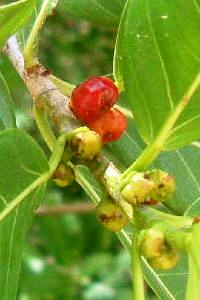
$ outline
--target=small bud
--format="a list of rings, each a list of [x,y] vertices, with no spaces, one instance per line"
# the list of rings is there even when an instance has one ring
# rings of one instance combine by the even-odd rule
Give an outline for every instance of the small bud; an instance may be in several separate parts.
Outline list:
[[[162,252],[160,256],[152,258],[153,259],[148,260],[148,261],[153,268],[163,270],[167,270],[172,268],[176,266],[179,260],[179,254],[174,250],[172,249],[168,251],[166,250],[163,252]]]
[[[144,175],[148,176],[150,180],[154,182],[154,187],[151,192],[150,194],[150,198],[155,200],[156,201],[160,201],[160,202],[164,201],[168,198],[174,193],[175,189],[175,185],[174,178],[166,172],[165,172],[161,170],[153,170],[148,172]]]
[[[136,205],[140,203],[144,203],[146,199],[150,193],[153,188],[154,185],[152,181],[145,178],[144,177],[144,173],[136,173],[131,179],[130,183],[125,186],[121,194],[124,199],[124,200],[133,205]]]
[[[113,203],[111,199],[103,199],[98,205],[96,209],[96,213],[97,217],[104,226],[108,229],[115,232],[121,230],[122,228],[128,224],[128,218],[123,211],[117,204]]]
[[[99,135],[95,132],[90,130],[83,132],[73,135],[69,143],[69,145],[72,151],[77,157],[87,160],[91,160],[100,152],[101,148],[101,139]]]
[[[160,229],[156,228],[152,228],[147,230],[146,229],[144,237],[140,245],[141,254],[146,258],[150,259],[151,258],[158,257],[165,248],[166,248],[164,242],[165,238],[164,234]]]
[[[61,187],[65,187],[69,185],[73,182],[74,178],[74,174],[73,169],[63,163],[60,163],[56,170],[54,172],[52,178],[55,183],[59,186]]]

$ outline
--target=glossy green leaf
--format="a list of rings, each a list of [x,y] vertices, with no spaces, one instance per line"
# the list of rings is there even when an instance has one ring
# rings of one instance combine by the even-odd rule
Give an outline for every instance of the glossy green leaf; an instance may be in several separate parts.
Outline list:
[[[13,105],[12,100],[9,89],[3,76],[0,71],[0,125],[0,130],[6,128],[11,128],[16,127],[15,115],[14,114],[14,109]]]
[[[48,163],[43,153],[34,140],[22,131],[15,129],[8,129],[10,130],[5,130],[0,133],[0,201],[0,209],[1,211],[19,194],[45,172],[48,171]],[[44,188],[41,187],[32,193],[0,223],[0,280],[1,300],[14,300],[16,296],[18,285],[24,241],[26,234],[33,216],[33,212],[36,207],[43,196]]]
[[[75,16],[89,21],[91,22],[100,24],[106,26],[104,25],[109,25],[113,27],[118,25],[123,8],[126,1],[124,0],[114,0],[110,1],[106,0],[63,0],[60,6],[62,10],[65,10]]]
[[[27,21],[30,17],[34,9],[35,4],[35,0],[22,0],[8,5],[0,6],[0,29],[1,27],[0,34],[0,48],[3,46],[7,39],[23,26],[24,26]]]
[[[167,171],[174,176],[176,183],[176,192],[174,196],[165,203],[175,214],[180,215],[184,214],[190,216],[198,216],[200,212],[200,148],[192,146],[188,146],[183,149],[164,153],[155,161],[153,166]],[[123,170],[129,166],[138,156],[141,153],[145,146],[135,128],[133,120],[129,120],[129,126],[127,131],[123,137],[119,141],[109,145],[109,151],[115,159],[117,164]],[[188,272],[187,258],[183,257],[181,261],[176,268],[168,271],[164,271],[156,272],[161,280],[161,288],[163,282],[165,285],[176,300],[182,299],[185,297]],[[155,292],[154,284],[155,284],[151,277],[149,277],[148,282]],[[156,289],[159,289],[160,284],[156,284]],[[149,270],[150,273],[155,271]],[[167,298],[161,298],[162,299],[169,299]]]
[[[158,1],[150,0],[128,0],[120,25],[115,55],[114,70],[116,80],[122,85],[122,80],[125,89],[125,93],[127,101],[133,113],[141,135],[147,144],[152,143],[156,137],[161,136],[163,140],[165,149],[174,149],[184,146],[200,137],[200,105],[199,107],[200,93],[199,89],[200,81],[199,69],[200,57],[200,37],[199,33],[200,21],[200,4],[199,0],[193,1],[186,1],[176,0],[172,1],[162,0]]]

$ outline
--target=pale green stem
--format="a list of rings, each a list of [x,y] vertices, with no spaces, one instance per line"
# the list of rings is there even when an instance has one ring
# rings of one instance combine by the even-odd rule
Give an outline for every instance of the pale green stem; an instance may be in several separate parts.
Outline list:
[[[27,66],[30,66],[36,63],[36,59],[37,53],[35,53],[35,48],[37,47],[37,43],[38,33],[41,29],[47,16],[47,14],[46,12],[49,1],[50,0],[44,0],[40,11],[33,26],[32,30],[28,38],[24,51],[24,55],[25,61]]]
[[[162,151],[167,140],[170,136],[174,126],[178,119],[181,114],[192,98],[192,97],[199,87],[200,85],[200,73],[199,73],[194,80],[192,84],[187,91],[175,109],[174,109],[163,127],[157,137],[152,144],[150,144],[133,164],[123,173],[122,178],[122,179],[127,178],[128,181],[132,171],[141,171],[145,169],[150,165],[152,164],[152,163]]]
[[[179,216],[168,214],[156,209],[149,207],[144,207],[146,208],[140,210],[144,211],[145,209],[147,216],[148,214],[150,219],[151,218],[154,216],[159,218],[165,222],[177,228],[187,228],[191,226],[193,222],[193,218],[188,216]]]
[[[49,77],[50,79],[57,87],[65,96],[70,97],[72,93],[76,86],[62,80],[56,77],[57,76],[50,75]]]
[[[190,248],[189,249],[191,257],[193,260],[195,264],[198,271],[198,274],[200,274],[200,224],[194,224],[192,228],[192,236],[190,244]]]
[[[38,187],[45,183],[49,178],[49,173],[46,173],[44,174],[36,180],[30,185],[21,193],[13,200],[12,200],[0,214],[0,222],[8,215],[10,214],[15,207],[19,205],[22,201],[26,197]]]
[[[141,263],[141,258],[139,252],[138,246],[137,235],[135,235],[132,245],[132,274],[133,292],[133,300],[144,300],[145,298],[144,284],[143,273]]]
[[[188,261],[189,266],[187,283],[186,294],[185,300],[199,300],[200,298],[200,285],[199,276],[199,272],[196,265],[195,261],[194,261],[192,256],[189,253],[188,258],[189,263]]]
[[[200,149],[200,142],[192,142],[191,145],[195,147]]]
[[[43,174],[38,178],[31,184],[21,193],[15,198],[11,201],[9,203],[6,207],[0,214],[0,222],[8,215],[12,212],[14,208],[20,204],[25,198],[26,197],[38,187],[40,186],[49,180],[57,167],[62,157],[67,139],[69,135],[68,134],[64,134],[59,137],[59,138],[56,143],[51,157],[49,163],[50,168],[49,171]]]
[[[120,105],[115,105],[115,107],[121,111],[127,118],[134,119],[132,112],[128,109],[123,107]]]
[[[194,224],[192,227],[191,234],[191,238],[188,251],[190,252],[188,253],[189,259],[189,269],[188,280],[187,285],[186,300],[199,300],[200,298],[200,284],[199,280],[200,272],[200,256],[199,252],[200,246],[200,224]]]
[[[52,153],[55,144],[56,142],[56,138],[51,128],[48,120],[45,111],[40,109],[35,105],[34,104],[33,110],[36,122],[39,130],[42,136],[48,147],[51,151]]]
[[[195,264],[198,271],[198,274],[200,274],[200,261],[199,248],[198,250],[193,247],[191,247],[190,254]]]

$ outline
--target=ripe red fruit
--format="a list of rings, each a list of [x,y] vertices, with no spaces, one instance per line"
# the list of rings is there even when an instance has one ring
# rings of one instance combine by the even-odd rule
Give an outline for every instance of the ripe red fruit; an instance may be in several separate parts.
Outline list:
[[[92,77],[79,85],[75,88],[72,94],[71,101],[71,106],[73,111],[77,118],[81,120],[87,124],[92,122],[96,120],[104,113],[108,110],[115,104],[118,99],[119,95],[118,90],[114,83],[111,79],[104,77]]]
[[[127,127],[127,120],[125,116],[117,109],[116,108],[112,108],[101,116],[99,119],[94,122],[89,124],[89,127],[101,136],[102,140],[102,143],[106,143],[115,141],[119,139],[126,129]]]

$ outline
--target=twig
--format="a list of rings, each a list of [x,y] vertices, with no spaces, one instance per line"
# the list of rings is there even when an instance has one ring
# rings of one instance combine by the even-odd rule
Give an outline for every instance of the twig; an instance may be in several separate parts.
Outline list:
[[[73,213],[82,214],[86,214],[94,211],[95,207],[96,206],[92,203],[75,202],[75,203],[59,205],[55,206],[49,206],[43,205],[45,206],[41,206],[36,210],[35,214],[39,216],[50,216],[68,214],[75,214]]]
[[[68,131],[80,126],[68,106],[69,98],[61,93],[58,89],[56,85],[51,81],[50,77],[50,73],[39,63],[27,69],[24,69],[24,63],[23,56],[19,49],[16,37],[14,36],[8,40],[7,45],[4,50],[4,52],[8,57],[18,73],[23,79],[35,103],[35,105],[42,109],[44,109],[57,127],[60,132]]]
[[[6,46],[3,50],[4,53],[8,56],[14,67],[17,71],[20,76],[24,81],[25,77],[25,68],[24,59],[22,54],[19,48],[17,41],[16,36],[13,36],[9,38]]]

